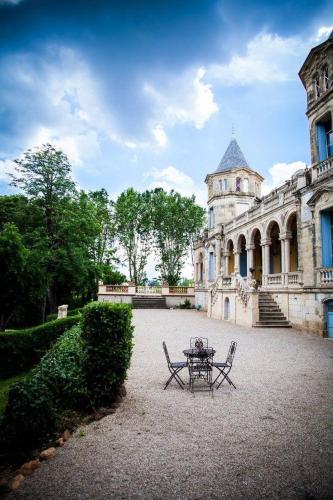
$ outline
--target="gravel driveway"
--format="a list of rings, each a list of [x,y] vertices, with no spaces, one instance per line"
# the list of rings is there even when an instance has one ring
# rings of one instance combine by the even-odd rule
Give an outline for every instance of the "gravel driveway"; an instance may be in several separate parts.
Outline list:
[[[204,499],[283,498],[300,499],[332,498],[333,487],[332,426],[333,393],[332,388],[333,342],[289,329],[250,329],[207,318],[203,312],[174,310],[135,310],[135,349],[127,384],[127,396],[115,414],[84,427],[85,437],[80,437],[78,432],[60,449],[56,458],[46,463],[29,478],[11,498],[47,499]],[[207,336],[217,352],[215,360],[224,360],[231,340],[236,340],[238,345],[231,377],[237,387],[236,391],[226,383],[212,395],[202,392],[193,394],[181,390],[174,381],[165,392],[163,386],[168,374],[161,341],[166,341],[172,360],[183,360],[182,350],[189,346],[189,336]]]

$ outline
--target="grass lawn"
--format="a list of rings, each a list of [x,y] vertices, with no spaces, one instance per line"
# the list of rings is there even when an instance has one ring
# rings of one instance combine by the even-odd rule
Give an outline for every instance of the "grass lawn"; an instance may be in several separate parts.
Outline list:
[[[28,371],[22,373],[6,379],[0,380],[0,414],[2,414],[6,405],[7,401],[7,396],[10,385],[22,379],[30,373],[30,371]]]

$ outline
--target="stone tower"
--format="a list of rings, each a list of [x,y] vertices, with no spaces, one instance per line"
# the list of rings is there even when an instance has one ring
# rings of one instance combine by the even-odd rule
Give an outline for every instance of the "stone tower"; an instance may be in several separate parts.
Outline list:
[[[332,106],[333,84],[333,31],[326,41],[313,48],[308,55],[299,73],[300,78],[307,92],[307,115],[309,122],[311,150],[311,161],[312,165],[317,164],[326,160],[333,155],[333,143],[332,120],[333,110]]]
[[[205,181],[208,186],[208,194],[209,230],[216,229],[222,224],[225,224],[251,207],[254,203],[255,199],[261,195],[261,185],[263,178],[260,174],[250,168],[234,136],[230,142],[226,151],[215,172],[207,175]]]

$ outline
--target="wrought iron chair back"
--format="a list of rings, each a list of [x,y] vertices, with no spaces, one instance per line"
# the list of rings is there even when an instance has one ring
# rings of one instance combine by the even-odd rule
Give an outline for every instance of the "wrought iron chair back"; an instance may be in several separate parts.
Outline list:
[[[163,348],[165,355],[168,365],[170,365],[171,364],[170,359],[167,348],[165,341],[163,341]]]
[[[191,337],[190,340],[190,348],[195,348],[199,350],[201,350],[205,348],[208,348],[208,338],[198,337]]]
[[[235,355],[237,344],[235,341],[232,341],[229,348],[228,354],[226,359],[226,363],[231,366],[232,366],[234,357]]]

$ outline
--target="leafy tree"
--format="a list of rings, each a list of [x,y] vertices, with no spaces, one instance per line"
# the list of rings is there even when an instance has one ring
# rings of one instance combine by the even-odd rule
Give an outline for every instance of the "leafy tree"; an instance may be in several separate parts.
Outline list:
[[[116,232],[118,240],[126,255],[126,259],[128,263],[130,280],[135,282],[136,285],[140,284],[145,276],[144,272],[151,246],[152,241],[151,224],[151,210],[150,197],[149,193],[140,193],[131,188],[123,192],[118,198],[115,204],[115,216]]]
[[[195,197],[184,197],[172,190],[168,195],[162,188],[158,188],[150,193],[152,212],[154,242],[160,261],[156,268],[161,274],[162,279],[166,281],[171,285],[176,285],[180,279],[181,275],[181,270],[191,245],[194,239],[197,235],[203,224],[205,213],[204,209],[199,206],[195,203]]]
[[[22,242],[22,238],[17,228],[14,224],[6,223],[0,233],[0,272],[2,284],[0,288],[0,330],[4,330],[15,312],[15,308],[19,306],[24,296],[26,289],[26,279],[27,277],[26,268],[28,256],[28,251]]]
[[[127,281],[126,276],[108,264],[104,264],[102,268],[102,274],[101,279],[102,279],[104,283],[112,285],[119,285]]]
[[[28,150],[21,159],[15,160],[16,166],[16,174],[11,174],[12,180],[11,185],[21,188],[40,211],[41,215],[41,225],[38,229],[39,233],[37,237],[39,247],[44,249],[40,264],[44,269],[44,273],[46,280],[45,309],[47,300],[51,310],[56,310],[57,302],[57,296],[56,292],[58,271],[57,266],[63,250],[67,243],[66,235],[62,234],[68,225],[67,221],[71,213],[71,199],[76,193],[74,182],[70,178],[71,167],[65,154],[61,151],[56,149],[51,144],[47,144],[35,151]],[[73,237],[78,235],[74,230]]]

